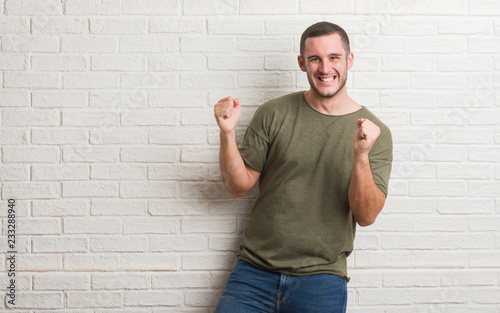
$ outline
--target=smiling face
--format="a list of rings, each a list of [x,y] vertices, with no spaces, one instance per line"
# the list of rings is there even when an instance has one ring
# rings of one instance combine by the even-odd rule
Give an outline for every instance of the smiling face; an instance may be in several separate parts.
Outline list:
[[[298,59],[301,70],[307,73],[307,77],[311,88],[318,96],[325,98],[332,98],[345,88],[347,77],[347,71],[352,67],[353,55],[350,51],[347,55],[341,39],[338,34],[325,35],[327,36],[310,37],[305,40],[305,47],[304,56],[299,56]]]

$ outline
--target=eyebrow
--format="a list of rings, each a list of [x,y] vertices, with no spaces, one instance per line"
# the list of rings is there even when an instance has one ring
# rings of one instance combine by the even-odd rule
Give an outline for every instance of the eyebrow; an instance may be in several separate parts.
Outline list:
[[[328,55],[329,57],[334,56],[342,56],[342,54],[338,53],[332,53]],[[312,58],[319,58],[319,56],[317,55],[312,55],[307,57],[308,60]]]

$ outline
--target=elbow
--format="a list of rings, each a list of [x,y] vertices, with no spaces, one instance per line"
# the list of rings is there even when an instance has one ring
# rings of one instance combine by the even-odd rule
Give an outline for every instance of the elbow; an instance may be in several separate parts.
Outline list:
[[[229,194],[234,198],[242,197],[248,193],[248,191],[242,190],[234,187],[227,184],[225,184],[225,187]]]
[[[371,219],[366,218],[358,221],[357,220],[358,225],[362,227],[366,227],[371,225],[374,224],[376,219],[375,218]]]

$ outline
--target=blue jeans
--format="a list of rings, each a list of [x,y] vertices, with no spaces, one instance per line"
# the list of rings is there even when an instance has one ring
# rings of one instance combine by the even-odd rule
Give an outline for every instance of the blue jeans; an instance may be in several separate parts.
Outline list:
[[[278,313],[345,313],[347,300],[347,284],[346,279],[331,274],[319,274],[307,276],[293,276],[261,270],[246,262],[239,259],[229,277],[218,305],[214,313],[246,313],[261,312]]]

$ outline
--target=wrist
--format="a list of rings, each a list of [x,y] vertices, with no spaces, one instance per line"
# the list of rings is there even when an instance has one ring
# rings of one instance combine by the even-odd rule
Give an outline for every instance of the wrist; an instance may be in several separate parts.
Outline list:
[[[364,164],[369,164],[369,155],[366,153],[360,153],[356,154],[356,152],[354,156],[354,161],[355,163]]]

